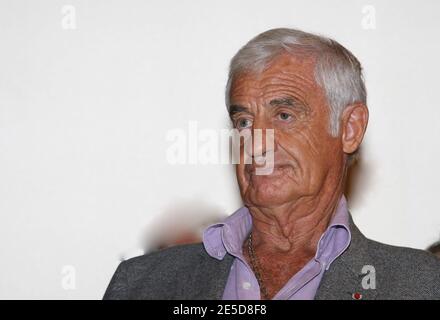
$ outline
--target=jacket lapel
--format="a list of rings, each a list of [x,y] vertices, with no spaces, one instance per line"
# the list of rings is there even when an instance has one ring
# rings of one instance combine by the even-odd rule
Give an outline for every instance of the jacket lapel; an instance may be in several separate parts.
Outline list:
[[[195,269],[192,277],[186,281],[185,289],[187,288],[183,294],[183,299],[200,300],[221,300],[222,298],[234,257],[228,254],[221,260],[214,259],[204,252],[200,252],[200,260]]]
[[[331,300],[371,300],[376,299],[377,293],[377,289],[365,289],[362,285],[362,281],[366,274],[362,274],[362,268],[367,265],[374,265],[372,259],[368,253],[368,240],[359,230],[355,224],[350,213],[349,220],[350,224],[351,240],[349,248],[338,258],[334,261],[329,270],[325,272],[319,288],[315,297],[316,300],[330,299]]]

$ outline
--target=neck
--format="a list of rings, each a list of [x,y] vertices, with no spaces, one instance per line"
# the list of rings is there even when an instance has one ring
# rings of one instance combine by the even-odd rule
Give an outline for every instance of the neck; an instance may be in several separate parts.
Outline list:
[[[253,245],[256,251],[269,256],[274,255],[294,255],[298,257],[309,258],[314,256],[320,238],[327,228],[332,218],[343,192],[344,178],[338,182],[336,189],[333,183],[328,186],[324,186],[319,194],[314,196],[305,196],[298,199],[292,203],[288,203],[277,207],[265,208],[250,206],[248,207],[252,216],[253,224],[252,231]]]

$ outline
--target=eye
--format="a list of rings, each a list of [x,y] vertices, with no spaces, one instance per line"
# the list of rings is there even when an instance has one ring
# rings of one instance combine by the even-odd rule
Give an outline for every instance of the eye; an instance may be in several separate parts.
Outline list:
[[[285,112],[282,112],[278,114],[279,119],[285,121],[290,120],[292,118],[292,114],[291,116],[290,114]]]
[[[252,125],[252,121],[250,119],[242,118],[243,119],[238,119],[236,123],[236,127],[239,129],[242,129],[250,127]]]

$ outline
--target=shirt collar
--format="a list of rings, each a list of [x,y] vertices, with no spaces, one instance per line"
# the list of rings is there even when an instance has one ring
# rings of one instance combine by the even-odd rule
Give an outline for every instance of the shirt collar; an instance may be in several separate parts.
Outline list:
[[[227,253],[237,257],[242,255],[242,245],[250,232],[252,227],[252,217],[247,207],[242,207],[236,211],[222,222],[211,225],[203,231],[203,242],[205,249],[210,256],[221,261]],[[342,195],[328,227],[319,240],[316,252],[315,259],[320,262],[328,269],[331,263],[346,250],[350,243],[351,239],[351,235],[349,227],[349,215],[347,207],[347,203],[344,195]]]
[[[252,227],[252,217],[247,207],[242,207],[236,211],[222,222],[211,225],[203,232],[203,242],[205,249],[209,255],[220,260],[223,259],[227,252],[232,255],[236,256],[241,254],[241,246],[250,232]]]

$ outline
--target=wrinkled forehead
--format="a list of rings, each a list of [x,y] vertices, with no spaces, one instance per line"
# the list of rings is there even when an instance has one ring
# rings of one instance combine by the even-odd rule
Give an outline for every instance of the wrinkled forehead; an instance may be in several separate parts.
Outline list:
[[[322,96],[323,92],[320,86],[316,83],[315,76],[315,63],[316,59],[312,56],[295,56],[283,54],[273,60],[266,69],[261,72],[251,72],[253,71],[242,72],[235,76],[231,83],[230,98],[230,104],[244,102],[251,99],[261,99],[265,100],[273,97],[286,96],[291,96],[306,103],[315,98]]]

